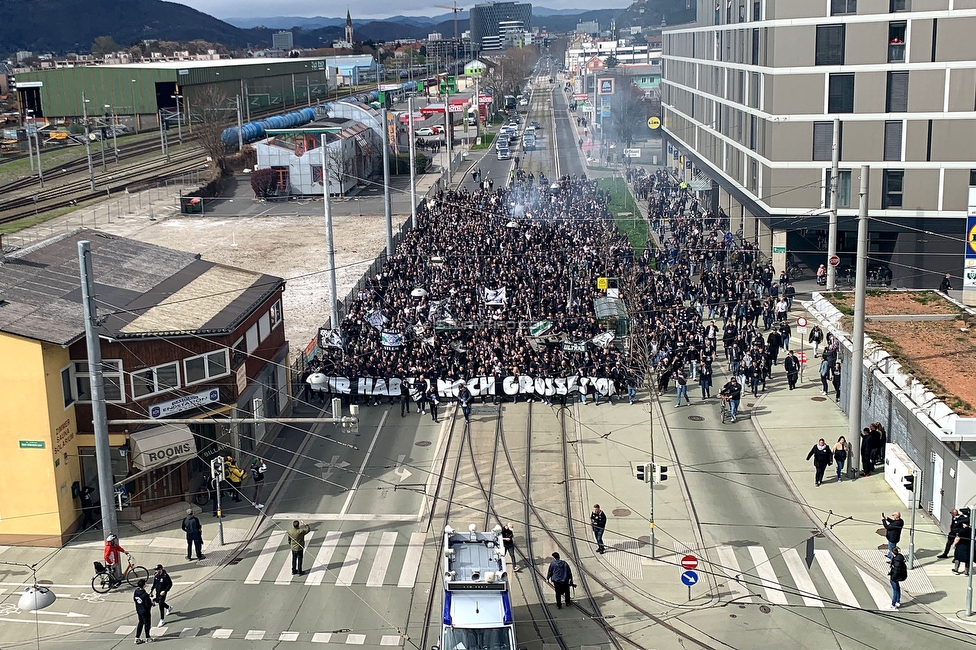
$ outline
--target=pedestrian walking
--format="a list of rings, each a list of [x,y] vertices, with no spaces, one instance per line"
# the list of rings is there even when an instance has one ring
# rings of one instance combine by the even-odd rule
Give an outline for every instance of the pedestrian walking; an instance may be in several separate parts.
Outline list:
[[[304,574],[303,565],[303,558],[306,547],[305,537],[310,531],[310,527],[302,520],[293,520],[291,528],[286,532],[289,538],[292,555],[292,575],[298,575],[300,576]]]
[[[422,415],[426,414],[426,407],[428,403],[428,387],[425,379],[422,375],[416,384],[414,384],[414,390],[416,390],[415,400],[417,403],[418,412]]]
[[[820,379],[822,387],[822,396],[828,396],[828,383],[831,373],[831,368],[829,362],[825,359],[821,361],[819,372]]]
[[[962,528],[957,535],[953,545],[953,555],[954,563],[953,572],[959,574],[968,574],[970,567],[970,549],[972,532],[970,528],[970,523],[967,521],[962,524]],[[965,567],[965,571],[960,571],[960,565]]]
[[[602,511],[599,504],[595,504],[590,515],[590,519],[592,530],[594,534],[597,545],[597,552],[601,554],[605,552],[603,537],[606,526],[607,518],[605,512]]]
[[[861,476],[868,477],[874,470],[872,440],[871,432],[869,428],[863,428],[861,434],[860,441],[861,461],[862,469]]]
[[[401,384],[401,389],[399,399],[401,411],[401,417],[405,417],[406,414],[410,414],[410,398],[409,391],[406,385]]]
[[[795,351],[790,350],[784,360],[784,370],[786,371],[789,390],[795,390],[798,379],[800,368],[800,364],[796,356]]]
[[[892,552],[899,542],[902,531],[904,527],[904,521],[902,520],[899,512],[893,512],[891,517],[886,517],[882,512],[882,524],[886,532],[885,534],[888,546],[887,558],[890,560],[892,557]]]
[[[823,333],[820,327],[814,324],[811,329],[808,338],[809,343],[814,347],[814,358],[819,357],[819,347],[823,340]]]
[[[636,378],[632,377],[627,377],[626,383],[626,387],[628,395],[628,400],[631,405],[637,401],[637,383]]]
[[[831,381],[835,391],[835,399],[838,403],[840,401],[841,383],[841,364],[838,360],[833,366],[831,373]]]
[[[964,528],[964,524],[969,524],[969,509],[963,509],[963,511],[954,508],[949,512],[952,517],[949,531],[947,535],[947,541],[943,553],[937,557],[941,559],[947,559],[954,545],[956,538]]]
[[[833,448],[833,457],[836,468],[837,481],[839,482],[843,480],[842,472],[850,451],[849,446],[844,436],[840,436],[837,442]]]
[[[231,486],[232,490],[232,498],[234,502],[241,502],[241,485],[246,475],[242,469],[236,465],[235,460],[233,456],[227,456],[225,463],[226,473],[227,479]]]
[[[818,488],[822,483],[826,467],[832,463],[832,455],[831,451],[826,444],[822,437],[811,449],[806,458],[808,461],[813,457],[816,473],[815,484]]]
[[[676,392],[676,407],[680,406],[682,396],[683,396],[687,404],[690,404],[690,400],[687,393],[687,378],[683,368],[679,368],[675,374]]]
[[[192,508],[186,510],[186,516],[183,521],[181,527],[185,533],[187,545],[186,559],[191,561],[194,549],[198,560],[202,560],[206,557],[201,553],[202,547],[202,524],[193,512]]]
[[[100,523],[95,517],[96,508],[92,496],[94,489],[86,485],[82,490],[80,496],[81,504],[83,515],[83,519],[80,530],[85,531],[91,526],[100,528]]]
[[[946,273],[940,284],[939,291],[943,293],[947,293],[952,290],[951,279],[951,274]]]
[[[729,402],[730,416],[731,422],[735,422],[738,412],[739,405],[741,401],[741,386],[734,376],[725,384],[720,392],[721,397]]]
[[[263,459],[259,458],[252,459],[250,471],[254,484],[254,488],[252,501],[257,509],[261,509],[265,506],[260,500],[265,478],[265,474],[268,469]]]
[[[713,375],[712,368],[710,363],[703,363],[699,372],[699,382],[701,389],[703,400],[711,398],[710,393],[712,383],[712,379]]]
[[[548,569],[546,578],[553,586],[555,590],[556,606],[561,610],[561,596],[564,596],[565,603],[568,607],[571,603],[569,590],[573,580],[571,568],[564,560],[561,560],[558,552],[553,552],[551,556],[553,560],[550,564]]]
[[[511,558],[512,567],[514,572],[518,572],[520,569],[518,568],[515,554],[514,531],[510,523],[506,523],[502,528],[502,535],[505,553],[508,554]]]
[[[436,388],[432,385],[429,390],[427,399],[430,407],[431,417],[434,423],[438,423],[437,411],[439,403]]]
[[[901,554],[900,550],[897,546],[892,549],[892,557],[889,570],[889,579],[892,590],[892,596],[891,609],[896,609],[900,607],[901,593],[900,583],[908,578],[908,569],[905,557]]]
[[[471,404],[472,396],[466,385],[462,385],[459,389],[458,394],[458,398],[465,421],[469,423],[472,409]]]
[[[167,604],[166,600],[173,585],[173,581],[161,564],[157,564],[154,570],[154,575],[151,587],[150,592],[159,608],[160,619],[158,623],[158,627],[164,627],[165,623],[165,616],[172,611],[171,606]]]
[[[141,577],[137,582],[137,586],[133,594],[133,600],[135,605],[138,622],[136,629],[136,633],[135,644],[153,641],[150,634],[151,622],[152,599],[145,589],[147,580]],[[145,642],[139,637],[145,629]]]

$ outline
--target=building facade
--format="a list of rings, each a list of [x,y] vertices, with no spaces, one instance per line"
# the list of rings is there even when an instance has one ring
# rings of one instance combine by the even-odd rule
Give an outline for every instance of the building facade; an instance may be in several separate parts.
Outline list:
[[[662,111],[672,164],[711,185],[711,204],[731,216],[731,228],[758,242],[781,270],[789,250],[815,268],[824,258],[834,119],[840,124],[839,225],[838,249],[844,265],[854,263],[860,165],[870,165],[870,264],[889,266],[897,286],[936,286],[942,273],[962,274],[962,240],[969,190],[976,180],[976,50],[969,35],[976,32],[976,0],[731,0],[721,3],[699,0],[696,23],[666,28],[663,39]]]
[[[497,49],[501,39],[497,38],[502,36],[499,24],[518,20],[521,24],[520,29],[526,32],[532,32],[532,5],[528,3],[506,2],[492,2],[476,5],[469,10],[469,22],[472,41],[478,49],[485,49],[484,40],[488,39],[489,44]]]

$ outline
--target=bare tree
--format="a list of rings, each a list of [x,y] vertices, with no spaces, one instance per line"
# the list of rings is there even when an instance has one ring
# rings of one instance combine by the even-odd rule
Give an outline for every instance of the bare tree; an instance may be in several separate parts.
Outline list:
[[[211,160],[212,167],[222,174],[228,171],[226,160],[226,147],[221,137],[225,127],[230,107],[227,96],[222,90],[215,86],[206,86],[200,92],[195,94],[191,105],[192,117],[197,129],[201,144]]]
[[[328,169],[328,177],[335,177],[339,185],[339,192],[340,196],[344,196],[344,184],[347,179],[355,174],[355,160],[351,157],[344,155],[344,144],[342,140],[335,140],[327,145],[335,144],[335,146],[328,146],[326,153],[326,162]]]
[[[611,114],[611,124],[613,136],[629,148],[640,133],[646,133],[647,128],[646,123],[648,118],[650,105],[645,100],[643,91],[639,87],[631,85],[613,96],[613,104]]]

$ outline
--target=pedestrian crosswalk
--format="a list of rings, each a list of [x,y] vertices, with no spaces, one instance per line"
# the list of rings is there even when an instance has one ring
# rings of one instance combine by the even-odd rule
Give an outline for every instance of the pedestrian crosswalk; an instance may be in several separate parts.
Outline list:
[[[405,589],[414,588],[427,534],[419,532],[404,534],[394,531],[361,531],[357,532],[327,531],[312,531],[307,535],[303,566],[306,573],[303,577],[293,575],[290,542],[284,531],[276,530],[262,543],[258,543],[253,550],[260,547],[244,580],[245,585],[273,584],[278,585],[303,584],[310,587],[335,585],[340,587],[363,586],[377,588],[394,586]]]
[[[866,571],[843,557],[840,565],[829,549],[815,549],[810,566],[796,548],[768,548],[757,545],[738,547],[720,545],[713,549],[712,557],[716,563],[712,566],[723,599],[744,603],[753,602],[765,602],[780,605],[801,605],[811,607],[834,607],[876,609],[887,609],[892,601],[885,576]]]
[[[203,628],[177,627],[164,626],[151,628],[152,637],[158,639],[167,639],[201,637],[223,640],[234,640],[296,642],[301,641],[319,644],[385,646],[401,646],[403,641],[402,635],[378,634],[366,634],[342,632],[311,632],[286,630],[278,632],[270,632],[266,630],[249,630],[241,631],[230,628],[217,628],[208,634]],[[119,636],[128,636],[134,633],[136,625],[121,625],[113,632]]]

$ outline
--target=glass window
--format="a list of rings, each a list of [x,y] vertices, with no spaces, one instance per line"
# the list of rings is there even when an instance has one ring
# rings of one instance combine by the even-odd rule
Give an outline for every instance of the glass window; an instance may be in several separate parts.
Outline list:
[[[888,46],[888,62],[904,62],[906,54],[906,46],[905,41],[907,26],[907,22],[903,21],[889,23]]]
[[[854,73],[836,73],[829,76],[828,87],[828,113],[854,113]]]
[[[270,333],[270,316],[268,312],[259,317],[258,325],[259,341],[263,342],[267,338]],[[693,112],[693,103],[692,105],[692,114]]]
[[[202,381],[207,378],[206,369],[206,358],[202,356],[184,360],[184,374],[187,385]]]
[[[248,354],[252,352],[258,347],[258,325],[254,324],[246,331],[246,350]]]
[[[833,133],[833,122],[829,121],[819,121],[813,123],[813,161],[828,161],[832,160]]]
[[[180,384],[179,379],[179,366],[178,361],[154,367],[133,372],[131,376],[133,396],[136,399],[178,388]]]
[[[225,349],[204,354],[183,360],[185,384],[189,385],[228,374],[228,351]]]
[[[753,5],[753,20],[758,22],[761,18],[761,4],[760,0],[754,0]]]
[[[857,14],[857,0],[831,0],[831,15]]]
[[[282,305],[280,300],[274,303],[271,308],[270,313],[271,321],[271,325],[272,329],[276,327],[281,324],[283,319],[282,310]]]
[[[221,376],[228,373],[227,354],[226,349],[218,352],[207,354],[207,361],[208,375],[210,378]]]
[[[972,187],[976,187],[976,169],[970,171],[969,186]]]
[[[897,12],[901,12],[910,11],[910,0],[889,0],[889,8],[891,13]]]
[[[106,401],[116,403],[124,401],[122,364],[121,360],[102,360],[103,385]],[[75,391],[74,398],[80,402],[91,402],[91,396],[90,373],[88,363],[81,361],[72,363],[72,372],[74,379],[73,386]]]
[[[884,129],[883,161],[901,161],[902,143],[903,123],[900,119],[895,121],[886,121]]]
[[[903,192],[904,170],[883,170],[883,177],[882,209],[900,209],[903,205]]]
[[[887,79],[886,112],[908,112],[908,95],[909,73],[905,71],[887,72]]]
[[[154,372],[151,368],[146,370],[138,371],[132,373],[132,386],[134,400],[155,393],[155,388]]]
[[[838,208],[846,208],[850,207],[851,195],[851,180],[852,174],[851,170],[846,170],[838,169],[838,182],[837,186],[838,192]],[[825,194],[825,207],[830,208],[831,204],[830,171],[828,169],[827,184]]]
[[[71,367],[67,366],[61,372],[61,383],[64,407],[66,408],[72,404],[75,401],[73,396],[71,374]]]
[[[822,25],[817,27],[815,65],[843,65],[845,58],[845,43],[846,25]]]

